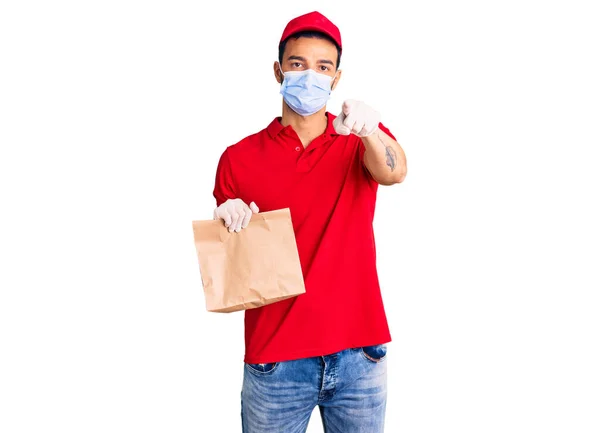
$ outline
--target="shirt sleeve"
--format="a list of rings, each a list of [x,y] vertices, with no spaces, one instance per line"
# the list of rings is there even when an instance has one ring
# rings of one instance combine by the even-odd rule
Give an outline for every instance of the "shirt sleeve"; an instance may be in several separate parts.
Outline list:
[[[366,172],[368,173],[368,171],[365,165],[364,164],[364,154],[366,151],[366,149],[364,145],[360,139],[360,160]],[[390,131],[387,127],[380,122],[379,125],[379,129],[384,132],[388,135],[393,139],[396,140],[396,138]]]
[[[237,196],[230,162],[228,149],[226,149],[221,156],[217,168],[216,173],[215,184],[213,194],[216,200],[217,206],[219,206],[229,199],[235,199]]]

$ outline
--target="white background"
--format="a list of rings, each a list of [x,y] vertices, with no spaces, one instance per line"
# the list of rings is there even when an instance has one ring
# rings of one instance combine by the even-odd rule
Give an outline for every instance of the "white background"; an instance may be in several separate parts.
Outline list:
[[[33,2],[14,0],[0,5],[0,178],[1,182],[0,423],[1,432],[239,432],[243,348],[243,313],[206,313],[190,221],[212,218],[214,175],[218,158],[225,147],[266,126],[280,111],[281,98],[272,70],[282,29],[291,18],[318,8],[342,29],[344,75],[328,107],[336,114],[344,98],[361,99],[376,108],[407,153],[409,174],[403,184],[380,188],[375,225],[381,285],[393,340],[388,346],[389,391],[386,432],[600,432],[600,256],[598,147],[600,143],[599,16],[589,1],[240,2],[161,1]],[[319,414],[314,410],[308,432],[322,432]]]

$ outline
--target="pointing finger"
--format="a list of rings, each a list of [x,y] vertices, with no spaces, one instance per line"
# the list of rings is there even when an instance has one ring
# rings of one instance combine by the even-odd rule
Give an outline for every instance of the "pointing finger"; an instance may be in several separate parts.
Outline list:
[[[342,111],[344,115],[348,115],[350,112],[350,110],[352,102],[351,100],[345,100],[342,106]]]

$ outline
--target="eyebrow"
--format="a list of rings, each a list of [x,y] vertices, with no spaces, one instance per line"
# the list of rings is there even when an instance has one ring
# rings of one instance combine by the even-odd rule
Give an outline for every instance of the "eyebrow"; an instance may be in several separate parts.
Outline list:
[[[297,60],[301,61],[306,62],[306,60],[304,57],[292,55],[290,56],[289,56],[287,60]],[[333,62],[330,60],[325,59],[321,59],[317,61],[317,63],[324,64],[329,64],[333,66]]]
[[[331,64],[329,65],[333,66],[333,62],[329,60],[323,59],[322,59],[317,62],[317,63],[324,64]]]

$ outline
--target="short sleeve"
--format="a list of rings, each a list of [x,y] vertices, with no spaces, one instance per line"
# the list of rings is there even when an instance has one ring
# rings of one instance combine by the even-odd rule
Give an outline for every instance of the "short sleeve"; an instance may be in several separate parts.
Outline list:
[[[379,129],[386,133],[388,135],[393,139],[396,140],[396,137],[392,134],[388,128],[381,123],[379,123]]]
[[[395,136],[391,133],[389,129],[380,122],[379,125],[379,129],[388,135],[393,139],[396,140]],[[366,151],[366,149],[361,139],[360,144],[360,160],[364,167],[364,154]],[[365,165],[364,169],[368,172]]]
[[[221,156],[217,168],[216,173],[215,184],[213,194],[219,207],[220,205],[229,199],[235,199],[237,196],[234,184],[228,149],[226,149]]]

